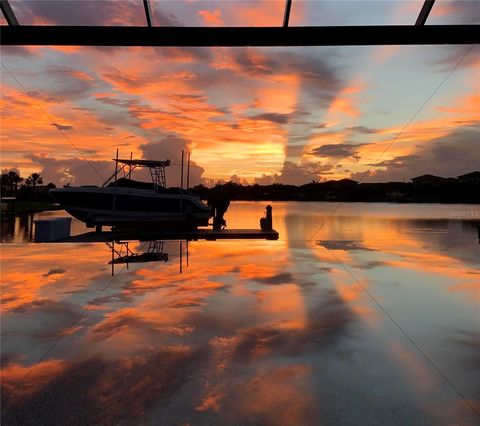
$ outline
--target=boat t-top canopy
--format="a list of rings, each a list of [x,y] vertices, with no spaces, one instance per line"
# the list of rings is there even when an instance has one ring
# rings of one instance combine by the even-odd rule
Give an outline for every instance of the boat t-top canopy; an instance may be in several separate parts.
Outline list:
[[[170,166],[170,160],[168,159],[164,161],[155,160],[137,159],[112,159],[116,162],[131,166],[144,167],[154,168],[157,167],[166,167]]]
[[[161,188],[166,188],[165,166],[166,167],[170,166],[170,160],[168,159],[163,161],[157,160],[135,159],[121,159],[115,158],[113,160],[116,164],[114,173],[103,183],[102,187],[104,187],[113,180],[116,182],[119,174],[123,172],[123,177],[129,179],[133,170],[138,167],[145,167],[149,169],[154,187],[157,192]],[[119,169],[118,165],[119,163],[123,165]]]

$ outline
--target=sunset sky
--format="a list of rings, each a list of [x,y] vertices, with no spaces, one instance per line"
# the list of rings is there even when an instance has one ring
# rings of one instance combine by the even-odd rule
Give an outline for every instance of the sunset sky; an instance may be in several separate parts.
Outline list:
[[[178,165],[182,148],[192,152],[194,183],[227,180],[246,182],[303,184],[313,180],[349,178],[367,181],[404,181],[425,173],[454,177],[480,168],[480,83],[478,46],[401,46],[277,48],[100,48],[53,47],[2,47],[1,92],[1,169],[17,168],[23,176],[40,171],[47,183],[100,184],[110,173],[117,147],[121,156],[154,159],[169,158]],[[225,1],[151,1],[154,26],[281,26],[285,0]],[[15,1],[10,2],[20,24],[51,25],[146,25],[142,1]],[[424,1],[293,1],[290,25],[364,25],[413,24]],[[479,2],[437,0],[427,24],[471,24],[480,22]],[[167,171],[170,185],[177,185],[179,168],[175,165]],[[433,97],[397,139],[393,139],[433,93]],[[434,95],[435,90],[461,60],[460,64]]]

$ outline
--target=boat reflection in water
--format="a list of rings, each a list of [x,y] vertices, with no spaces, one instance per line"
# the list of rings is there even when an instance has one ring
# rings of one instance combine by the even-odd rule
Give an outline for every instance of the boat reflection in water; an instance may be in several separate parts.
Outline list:
[[[141,242],[139,248],[142,251],[134,252],[130,247],[131,241],[109,241],[105,242],[106,246],[111,250],[111,259],[108,263],[112,266],[112,277],[115,273],[115,265],[122,264],[128,269],[130,264],[154,262],[162,262],[167,263],[169,259],[169,254],[166,250],[168,245],[173,250],[172,244],[178,244],[179,262],[179,272],[183,273],[183,258],[185,257],[187,267],[189,262],[188,241],[163,241],[156,240],[152,241]],[[146,250],[144,245],[147,245]]]

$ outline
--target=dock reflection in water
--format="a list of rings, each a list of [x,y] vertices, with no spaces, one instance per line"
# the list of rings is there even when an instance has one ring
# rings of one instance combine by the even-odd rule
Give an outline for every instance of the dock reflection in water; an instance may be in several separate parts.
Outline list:
[[[478,314],[480,265],[476,228],[480,215],[465,220],[450,216],[450,206],[348,205],[325,226],[321,226],[333,206],[328,203],[274,203],[279,241],[226,241],[189,243],[190,265],[181,275],[173,254],[180,256],[179,246],[162,247],[169,256],[169,262],[129,263],[129,267],[111,277],[109,252],[104,244],[3,244],[2,249],[2,424],[307,424],[476,424],[480,375]],[[248,217],[257,217],[259,203],[231,203],[228,221],[249,228]],[[357,279],[448,378],[449,384],[351,277]],[[144,253],[149,243],[131,243],[132,253]]]

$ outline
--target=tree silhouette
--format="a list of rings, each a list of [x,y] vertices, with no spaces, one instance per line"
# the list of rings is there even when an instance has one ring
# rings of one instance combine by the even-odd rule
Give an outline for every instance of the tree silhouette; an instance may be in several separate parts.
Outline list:
[[[6,173],[2,173],[1,178],[1,192],[2,196],[15,195],[17,191],[19,183],[23,180],[18,173],[14,170],[10,170],[10,171]]]
[[[40,175],[39,173],[33,173],[27,178],[26,182],[27,186],[31,186],[33,189],[34,191],[36,186],[43,183],[43,179]]]
[[[13,170],[10,170],[8,174],[10,178],[13,185],[13,190],[14,194],[16,193],[18,188],[18,184],[23,180],[17,172]]]

